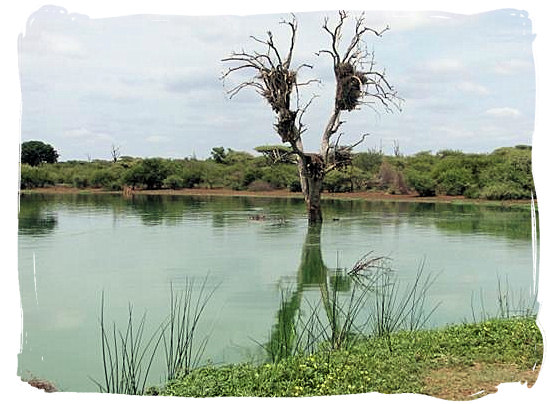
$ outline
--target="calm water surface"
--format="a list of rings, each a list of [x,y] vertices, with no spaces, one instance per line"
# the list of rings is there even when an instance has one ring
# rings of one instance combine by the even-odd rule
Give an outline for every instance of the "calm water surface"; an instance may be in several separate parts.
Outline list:
[[[207,290],[217,287],[205,313],[200,333],[211,335],[204,358],[219,363],[250,359],[258,354],[257,341],[265,343],[275,322],[282,289],[301,287],[314,299],[319,293],[318,268],[349,268],[367,252],[390,256],[396,275],[404,285],[413,278],[421,262],[425,259],[425,272],[437,273],[438,277],[429,294],[429,303],[442,302],[429,323],[435,326],[472,319],[472,307],[479,313],[482,295],[485,309],[496,313],[497,279],[507,280],[516,301],[532,302],[534,295],[531,212],[492,207],[402,202],[324,201],[325,222],[319,239],[309,234],[302,200],[234,197],[138,196],[128,200],[116,195],[21,195],[19,226],[19,275],[23,313],[22,351],[19,356],[19,375],[50,379],[61,389],[67,391],[98,391],[89,378],[101,379],[99,319],[101,293],[105,295],[107,320],[124,325],[130,302],[136,315],[145,314],[151,329],[164,319],[169,305],[170,284],[179,291],[190,277],[201,281],[208,273]],[[160,383],[163,379],[160,364],[156,364],[149,382]]]

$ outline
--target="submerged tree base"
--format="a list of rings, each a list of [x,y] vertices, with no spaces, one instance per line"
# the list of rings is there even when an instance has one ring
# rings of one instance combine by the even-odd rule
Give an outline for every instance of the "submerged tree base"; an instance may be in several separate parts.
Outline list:
[[[368,338],[347,350],[323,351],[307,356],[293,356],[278,363],[257,365],[246,363],[215,367],[211,366],[200,368],[183,377],[172,380],[159,391],[161,395],[204,397],[229,396],[309,396],[364,393],[369,392],[394,393],[416,393],[457,400],[477,398],[495,391],[495,386],[502,382],[525,381],[531,386],[536,380],[543,354],[542,336],[533,317],[492,320],[480,323],[450,326],[443,329],[395,333],[392,339],[392,351],[388,349],[385,338]]]

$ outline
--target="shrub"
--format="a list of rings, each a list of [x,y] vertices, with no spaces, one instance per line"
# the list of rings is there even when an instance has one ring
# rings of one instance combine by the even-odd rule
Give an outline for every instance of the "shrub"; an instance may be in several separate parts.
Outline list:
[[[370,172],[376,172],[379,170],[383,160],[383,154],[381,150],[372,149],[362,153],[358,153],[353,156],[353,165],[365,171]]]
[[[115,175],[111,170],[107,169],[101,169],[92,172],[90,180],[90,184],[92,187],[111,188],[113,187],[114,183],[116,183],[117,179]]]
[[[523,189],[517,184],[509,182],[504,182],[502,183],[497,183],[489,185],[483,188],[481,192],[481,197],[491,200],[499,200],[522,199],[526,199],[531,198],[531,193]]]
[[[323,188],[329,192],[338,193],[343,192],[347,192],[351,191],[352,183],[351,185],[349,173],[347,176],[345,172],[339,170],[335,170],[328,173],[325,177],[323,184]]]
[[[469,187],[464,191],[464,196],[467,198],[473,199],[477,199],[480,198],[481,194],[481,191],[478,185],[474,185]]]
[[[272,191],[273,187],[268,183],[264,181],[260,180],[254,180],[253,182],[248,185],[248,190],[256,192],[268,191]]]
[[[73,186],[77,188],[86,188],[91,184],[88,178],[85,174],[83,175],[74,175],[72,181]]]
[[[407,184],[417,192],[419,196],[424,197],[435,196],[436,190],[436,183],[429,173],[428,173],[412,169],[405,172]]]
[[[452,195],[450,196],[462,195],[467,188],[471,185],[473,179],[472,174],[468,169],[461,167],[452,167],[439,173],[436,178],[437,184],[436,188],[439,194]]]
[[[143,160],[129,169],[125,176],[124,181],[125,184],[134,186],[139,185],[143,185],[148,189],[153,189],[160,188],[168,175],[168,170],[163,160],[159,158],[149,158]]]
[[[291,188],[291,184],[295,181],[299,182],[299,177],[297,171],[296,166],[288,164],[278,164],[273,166],[263,167],[261,175],[261,179],[269,184],[276,189]]]
[[[21,170],[20,185],[21,189],[29,189],[38,187],[42,187],[55,184],[54,179],[50,172],[46,171],[41,167],[33,167],[26,164],[21,164]]]
[[[378,178],[378,183],[381,189],[387,190],[390,194],[406,194],[409,192],[402,172],[395,167],[387,161],[383,161],[380,167]],[[398,161],[397,163],[402,164]]]
[[[180,189],[184,187],[184,181],[180,176],[172,174],[173,175],[169,175],[163,182],[163,185],[168,188],[175,189]]]

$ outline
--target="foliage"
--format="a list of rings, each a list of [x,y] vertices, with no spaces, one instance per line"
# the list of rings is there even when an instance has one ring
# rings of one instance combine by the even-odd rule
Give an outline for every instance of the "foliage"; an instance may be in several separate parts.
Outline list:
[[[211,156],[213,160],[217,163],[221,164],[225,164],[226,162],[227,154],[225,151],[224,147],[214,147],[211,152]]]
[[[171,396],[211,397],[216,396],[299,396],[353,394],[374,391],[385,393],[423,393],[428,387],[423,380],[428,371],[447,366],[470,365],[474,363],[501,363],[512,364],[525,369],[530,369],[542,360],[542,337],[534,318],[495,319],[480,323],[456,325],[437,330],[403,331],[394,334],[392,341],[392,350],[387,349],[385,338],[373,338],[367,339],[349,349],[334,351],[330,357],[323,353],[292,356],[278,363],[257,365],[246,363],[216,367],[211,365],[196,370],[185,376],[172,380],[161,390],[161,394]]]
[[[43,187],[54,184],[54,179],[50,172],[39,167],[31,166],[27,164],[21,164],[21,172],[20,185],[21,189],[27,189],[39,187]]]
[[[411,193],[424,197],[439,195],[463,196],[467,198],[481,198],[493,200],[527,199],[535,197],[530,146],[521,146],[500,148],[489,154],[469,154],[458,151],[443,150],[436,153],[425,151],[409,156],[385,156],[378,150],[374,149],[353,155],[351,166],[342,169],[330,171],[324,179],[323,190],[330,192],[342,192],[376,190],[393,194],[404,194]],[[216,188],[222,187],[237,190],[284,189],[294,192],[302,191],[296,164],[282,160],[276,163],[270,158],[263,155],[255,157],[248,153],[220,147],[213,149],[212,158],[201,160],[191,158],[179,159],[168,159],[154,158],[144,159],[121,156],[116,162],[99,160],[90,162],[72,161],[34,166],[21,164],[21,189],[27,189],[62,184],[80,188],[100,188],[108,190],[120,190],[124,186],[141,187],[149,189]],[[288,150],[281,146],[276,149],[282,151]],[[273,150],[271,146],[265,146],[269,150]]]
[[[405,175],[408,186],[413,189],[417,192],[419,196],[426,197],[435,196],[436,192],[436,182],[429,173],[424,172],[416,169],[409,169],[405,171]]]
[[[148,159],[145,159],[131,168],[126,174],[124,179],[125,183],[134,186],[144,186],[148,189],[156,189],[161,188],[163,181],[168,177],[168,169],[164,161],[159,158],[152,158]]]
[[[59,156],[56,150],[50,145],[40,141],[33,140],[21,143],[21,164],[27,164],[33,166],[37,166],[43,163],[56,163]]]
[[[407,194],[409,193],[403,172],[400,168],[404,165],[400,160],[394,159],[391,163],[388,158],[381,163],[378,175],[378,184],[379,188],[384,190],[391,194]]]
[[[353,155],[353,165],[358,168],[362,170],[371,173],[379,172],[378,171],[383,160],[383,154],[381,150],[372,149],[365,152],[357,153]]]
[[[324,189],[330,192],[334,193],[347,192],[351,191],[352,187],[351,179],[350,175],[342,170],[335,170],[328,173],[325,177],[323,184]]]

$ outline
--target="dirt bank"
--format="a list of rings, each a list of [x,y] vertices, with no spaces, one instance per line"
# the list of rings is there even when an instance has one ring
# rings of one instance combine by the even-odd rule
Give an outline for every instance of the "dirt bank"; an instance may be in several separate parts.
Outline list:
[[[415,195],[394,195],[381,192],[369,191],[364,191],[360,192],[336,193],[323,193],[323,199],[356,200],[389,201],[410,202],[453,203],[488,204],[501,206],[520,205],[530,205],[531,201],[527,200],[492,201],[480,199],[468,199],[462,196],[447,196],[419,197]],[[194,188],[190,189],[170,190],[171,189],[154,190],[136,190],[131,192],[136,195],[183,195],[206,196],[231,196],[254,197],[285,198],[302,198],[302,194],[298,192],[291,192],[284,190],[262,191],[239,191],[228,189],[212,189]],[[35,193],[44,194],[122,194],[122,191],[110,191],[94,188],[79,189],[74,187],[54,186],[55,187],[37,188],[30,190],[22,190],[21,192],[27,194]]]

